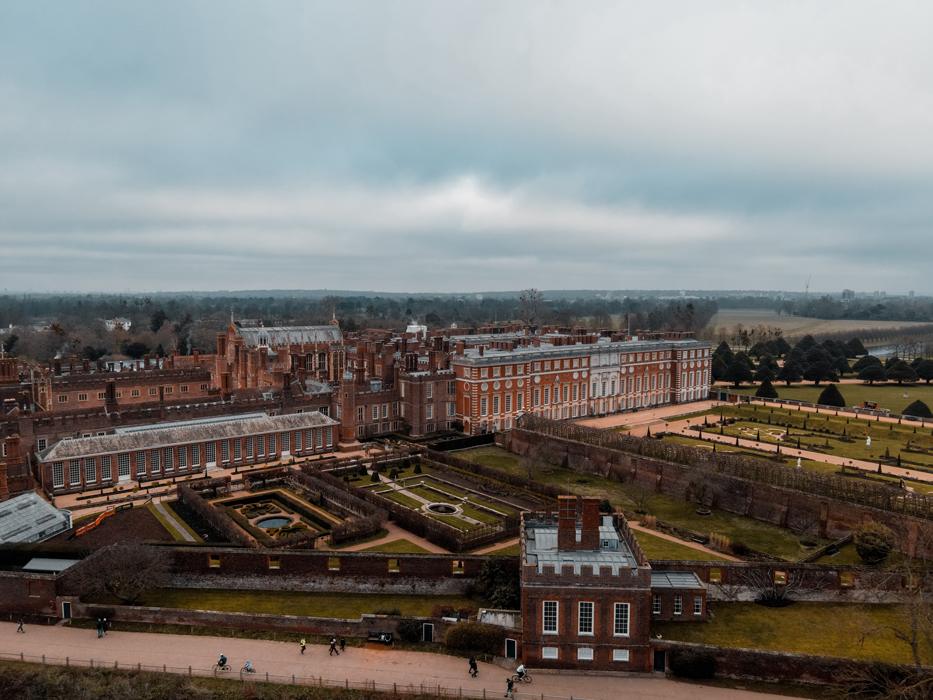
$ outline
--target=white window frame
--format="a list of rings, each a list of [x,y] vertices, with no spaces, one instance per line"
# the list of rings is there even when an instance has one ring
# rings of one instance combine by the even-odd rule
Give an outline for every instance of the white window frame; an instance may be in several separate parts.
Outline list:
[[[69,485],[72,486],[80,485],[81,481],[81,459],[76,459],[74,460],[69,460]]]
[[[64,488],[64,479],[63,462],[54,462],[52,471],[53,477],[53,488]]]
[[[630,603],[614,603],[613,626],[614,636],[619,637],[630,637]]]
[[[595,603],[591,601],[578,601],[578,636],[593,636],[595,627]],[[589,611],[585,615],[585,610]]]
[[[627,662],[630,660],[629,653],[629,649],[613,649],[613,662]]]
[[[542,634],[551,634],[555,635],[559,634],[559,601],[542,601]],[[552,606],[553,613],[548,609]],[[554,621],[549,628],[549,622]]]
[[[674,615],[678,616],[682,615],[683,600],[683,596],[674,596]]]
[[[657,615],[661,615],[661,596],[658,594],[654,594],[652,602],[652,614]]]
[[[695,596],[694,601],[694,615],[698,616],[702,615],[703,609],[703,601],[702,596]]]
[[[555,660],[559,659],[559,647],[541,647],[541,658],[544,660]]]
[[[594,661],[594,652],[593,648],[582,647],[577,649],[577,661]]]
[[[111,456],[107,455],[101,457],[101,480],[104,482],[108,482],[112,480]]]

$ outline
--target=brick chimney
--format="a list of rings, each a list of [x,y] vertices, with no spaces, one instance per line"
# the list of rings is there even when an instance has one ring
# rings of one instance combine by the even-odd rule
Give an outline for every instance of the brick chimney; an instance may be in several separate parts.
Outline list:
[[[599,549],[600,539],[599,534],[600,516],[599,509],[600,499],[595,497],[584,497],[582,500],[582,521],[581,540],[578,548],[585,551],[596,551]]]
[[[563,551],[573,551],[577,549],[576,538],[576,519],[577,511],[576,504],[577,500],[575,496],[563,495],[559,495],[558,500],[559,517],[558,524],[558,550]]]

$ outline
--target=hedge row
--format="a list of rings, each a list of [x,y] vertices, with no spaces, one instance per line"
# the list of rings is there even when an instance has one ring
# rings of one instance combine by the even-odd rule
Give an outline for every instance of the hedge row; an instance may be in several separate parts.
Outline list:
[[[555,499],[564,492],[558,488],[524,477],[456,457],[452,455],[432,450],[428,450],[425,457],[433,462],[453,468],[457,470],[480,476],[550,498]]]
[[[358,497],[347,490],[346,483],[334,476],[309,465],[304,465],[301,472],[291,472],[290,480],[295,487],[310,490],[320,494],[322,499],[354,515],[353,519],[331,526],[331,544],[340,544],[347,541],[369,537],[379,532],[388,517],[387,511]]]
[[[234,542],[249,546],[256,546],[250,537],[234,523],[232,519],[204,499],[200,494],[184,484],[178,484],[177,491],[179,499],[201,517],[215,530],[230,542]]]

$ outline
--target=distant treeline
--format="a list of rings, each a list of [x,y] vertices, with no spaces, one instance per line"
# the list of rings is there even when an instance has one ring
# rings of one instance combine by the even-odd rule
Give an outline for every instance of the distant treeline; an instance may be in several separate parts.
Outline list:
[[[216,333],[224,330],[231,319],[261,321],[266,325],[322,325],[336,316],[343,330],[351,332],[367,328],[390,328],[402,332],[409,323],[445,328],[455,324],[464,329],[492,323],[524,322],[596,329],[666,330],[701,331],[719,308],[715,300],[674,300],[649,297],[605,300],[598,298],[550,298],[532,290],[519,296],[488,298],[478,295],[393,298],[380,296],[268,297],[243,297],[88,295],[0,295],[0,328],[16,327],[13,334],[0,335],[5,350],[22,358],[42,362],[56,354],[74,353],[93,360],[99,357],[138,357],[147,351],[162,355],[173,349],[188,355],[195,349],[212,353],[216,347]],[[126,318],[133,324],[128,331],[106,331],[103,319]]]
[[[830,320],[864,320],[918,322],[933,322],[933,301],[926,299],[854,299],[845,301],[825,296],[820,298],[790,301],[786,299],[775,308],[778,312],[792,315]]]

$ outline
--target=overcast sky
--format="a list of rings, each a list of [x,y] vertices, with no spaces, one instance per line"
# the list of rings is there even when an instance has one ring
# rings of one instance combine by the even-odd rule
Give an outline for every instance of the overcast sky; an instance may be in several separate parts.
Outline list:
[[[285,288],[322,288],[449,292],[512,289],[750,288],[801,291],[812,273],[811,289],[932,293],[933,217],[933,4],[927,2],[544,2],[387,2],[47,2],[9,0],[0,4],[0,290],[144,291]]]

